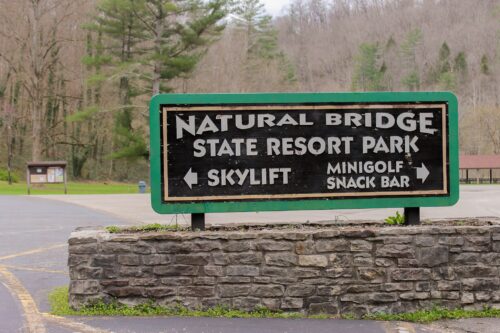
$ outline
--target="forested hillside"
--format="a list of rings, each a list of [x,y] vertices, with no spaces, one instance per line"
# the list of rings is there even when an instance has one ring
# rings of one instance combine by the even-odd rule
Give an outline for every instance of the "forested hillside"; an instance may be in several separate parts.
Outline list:
[[[0,169],[11,167],[20,172],[29,159],[69,160],[71,174],[74,178],[129,180],[148,177],[148,101],[153,94],[175,92],[259,92],[412,91],[449,90],[459,96],[461,152],[469,154],[500,154],[500,1],[494,0],[293,0],[277,19],[268,17],[260,0],[211,1],[123,0],[78,1],[72,0],[0,0]]]

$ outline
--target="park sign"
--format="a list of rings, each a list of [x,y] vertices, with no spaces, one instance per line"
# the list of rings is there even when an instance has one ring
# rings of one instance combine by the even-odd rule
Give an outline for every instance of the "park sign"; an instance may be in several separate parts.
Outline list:
[[[455,204],[458,199],[458,124],[457,99],[453,94],[442,92],[424,93],[325,93],[273,94],[168,94],[154,96],[150,106],[152,206],[159,213],[203,213],[249,211],[309,210],[356,208],[372,208],[446,206]]]

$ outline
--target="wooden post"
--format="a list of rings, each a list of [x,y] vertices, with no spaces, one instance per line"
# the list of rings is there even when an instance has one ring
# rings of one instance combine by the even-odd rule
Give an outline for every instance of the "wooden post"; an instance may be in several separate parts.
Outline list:
[[[469,184],[469,169],[466,169],[466,184]]]
[[[29,167],[27,167],[26,175],[27,187],[27,192],[29,196],[30,194],[30,187],[31,185],[30,180],[30,176]]]
[[[63,167],[64,171],[64,193],[66,196],[67,192],[67,173],[66,166]]]
[[[420,224],[420,207],[405,207],[404,210],[405,225],[416,225]]]
[[[203,213],[195,213],[191,214],[191,227],[193,231],[200,230],[200,231],[204,231],[205,229],[205,214]]]
[[[493,178],[492,169],[488,170],[490,171],[490,184],[493,184]]]

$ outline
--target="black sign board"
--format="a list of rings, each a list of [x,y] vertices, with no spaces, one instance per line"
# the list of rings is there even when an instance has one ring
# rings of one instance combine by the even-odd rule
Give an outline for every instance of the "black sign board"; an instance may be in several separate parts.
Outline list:
[[[225,203],[251,201],[300,201],[303,208],[304,201],[370,198],[427,198],[451,197],[449,156],[449,102],[443,100],[426,102],[328,103],[260,103],[205,105],[160,104],[161,168],[162,176],[161,199],[163,204],[179,204],[215,202]]]

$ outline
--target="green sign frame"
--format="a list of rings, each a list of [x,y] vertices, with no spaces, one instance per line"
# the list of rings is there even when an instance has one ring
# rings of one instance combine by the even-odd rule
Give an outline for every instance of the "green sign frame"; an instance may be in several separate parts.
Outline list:
[[[251,94],[165,94],[154,96],[150,104],[150,149],[151,200],[154,211],[161,214],[208,213],[234,212],[275,211],[382,208],[423,207],[452,206],[459,200],[458,100],[452,92],[371,92],[369,93],[273,93]],[[243,105],[247,104],[252,105],[320,103],[446,103],[448,107],[448,154],[447,159],[449,175],[449,195],[443,196],[359,198],[290,200],[250,201],[217,201],[174,203],[165,203],[162,199],[162,187],[161,119],[161,105],[225,105],[236,104]]]

